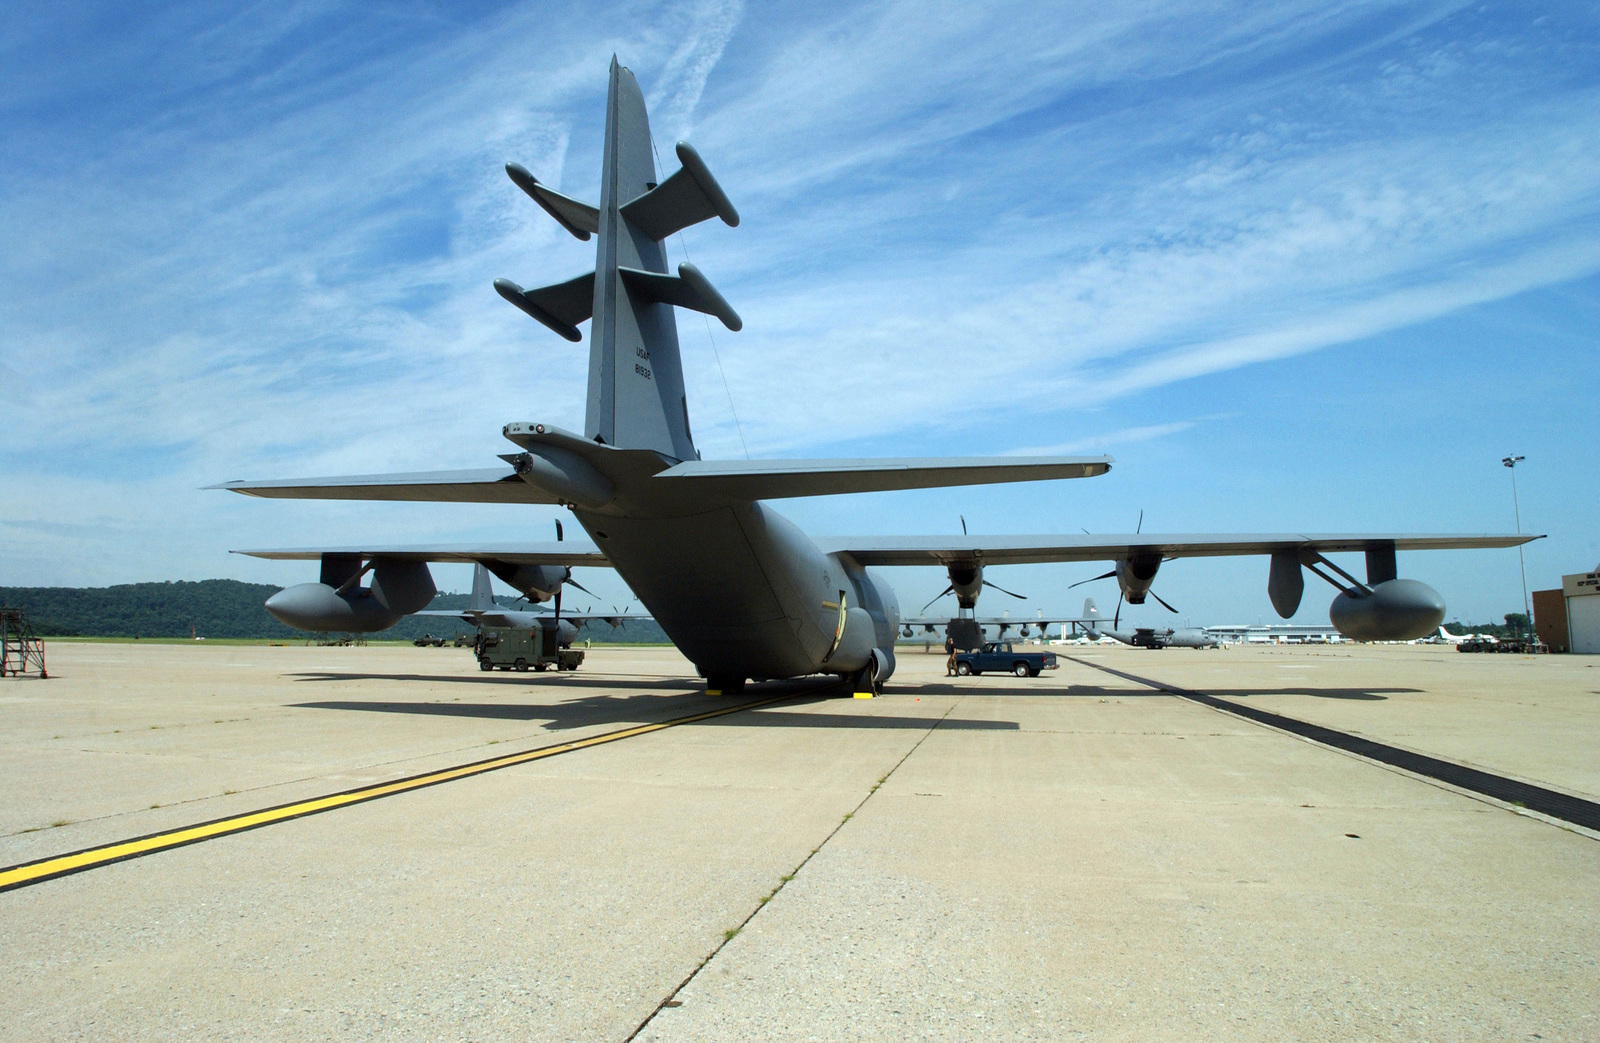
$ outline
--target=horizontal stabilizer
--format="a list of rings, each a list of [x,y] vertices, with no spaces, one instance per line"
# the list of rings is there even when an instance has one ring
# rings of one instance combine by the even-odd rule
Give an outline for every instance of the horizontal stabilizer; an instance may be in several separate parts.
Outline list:
[[[258,481],[232,481],[208,487],[268,498],[555,504],[556,497],[522,479],[513,469],[497,468]]]
[[[730,331],[742,330],[742,321],[723,297],[691,263],[679,263],[677,276],[631,268],[618,268],[619,273],[635,300],[659,302],[683,307],[717,317]]]
[[[506,163],[506,170],[511,180],[537,203],[554,219],[579,240],[586,241],[598,231],[598,209],[562,194],[537,181],[525,168],[515,163]]]
[[[507,279],[495,279],[494,287],[501,296],[533,318],[570,341],[579,342],[582,336],[575,325],[592,317],[595,273],[591,271],[566,282],[544,287],[525,289]]]
[[[574,542],[544,542],[482,545],[420,545],[244,550],[231,552],[259,558],[278,560],[317,560],[326,555],[340,555],[369,560],[380,557],[400,561],[457,563],[498,562],[515,565],[596,566],[609,567],[609,560],[594,547]]]
[[[1390,546],[1403,551],[1502,548],[1513,547],[1541,537],[1528,535],[1383,534],[1144,534],[1113,535],[888,536],[833,537],[816,540],[825,552],[847,552],[863,566],[944,565],[955,561],[994,564],[1099,561],[1111,561],[1143,555],[1159,555],[1165,559],[1204,556],[1252,556],[1307,549],[1321,553],[1360,552],[1372,546]]]
[[[738,461],[685,461],[656,474],[650,481],[679,483],[688,491],[735,500],[750,500],[1090,477],[1106,473],[1112,461],[1109,457],[994,457],[990,458],[874,459]]]
[[[680,141],[675,148],[683,167],[656,187],[620,207],[620,213],[653,240],[664,240],[681,229],[716,216],[732,227],[739,225],[739,215],[696,151],[686,142]]]

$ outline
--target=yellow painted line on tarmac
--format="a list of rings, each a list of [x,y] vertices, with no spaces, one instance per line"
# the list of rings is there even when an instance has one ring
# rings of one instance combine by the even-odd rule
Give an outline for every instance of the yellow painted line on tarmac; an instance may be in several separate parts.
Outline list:
[[[473,762],[450,768],[166,831],[0,869],[0,892],[138,857],[376,799],[506,768],[678,726],[795,699],[794,693],[758,700],[659,722],[635,726],[567,742]]]

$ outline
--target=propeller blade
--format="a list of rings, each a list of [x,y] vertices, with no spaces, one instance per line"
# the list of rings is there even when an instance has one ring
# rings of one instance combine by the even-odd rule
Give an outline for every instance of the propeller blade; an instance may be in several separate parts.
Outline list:
[[[1136,527],[1136,534],[1142,532],[1142,522],[1144,511],[1145,510],[1141,509]]]
[[[1114,577],[1117,573],[1114,569],[1104,574],[1069,585],[1068,589],[1088,583]]]
[[[945,588],[942,592],[922,607],[921,612],[926,612],[930,606],[944,596],[953,592],[953,584]]]
[[[967,534],[967,525],[965,521],[964,516],[959,516],[964,537]]]
[[[562,523],[558,518],[554,521],[556,533],[556,538],[557,542],[562,542],[564,538]]]
[[[1157,601],[1170,612],[1176,614],[1178,610],[1177,610],[1158,595],[1154,594],[1153,590],[1148,592]]]
[[[1123,596],[1119,591],[1119,599],[1114,614],[1113,629],[1120,629],[1120,611],[1123,601]]]
[[[562,590],[561,586],[557,586],[554,596],[554,613],[553,617],[559,627],[560,616],[562,596]]]
[[[985,579],[981,584],[986,587],[991,587],[1015,598],[1026,600],[1026,596],[1015,593],[1005,589]]]
[[[590,594],[592,598],[595,596],[592,591],[590,591],[575,580],[569,575],[566,584],[569,584],[582,591]]]

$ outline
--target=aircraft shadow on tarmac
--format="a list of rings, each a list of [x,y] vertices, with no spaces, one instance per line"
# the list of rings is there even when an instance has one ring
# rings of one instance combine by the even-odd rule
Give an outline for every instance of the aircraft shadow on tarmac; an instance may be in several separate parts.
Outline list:
[[[457,683],[554,689],[579,688],[633,689],[655,691],[674,688],[686,694],[703,690],[703,682],[693,678],[622,679],[604,676],[557,673],[486,673],[474,675],[433,675],[410,673],[303,672],[286,675],[300,682],[331,682],[371,680],[406,682]]]
[[[1254,696],[1306,696],[1318,698],[1364,701],[1386,701],[1391,694],[1421,694],[1424,690],[1415,688],[1399,687],[1318,688],[1310,686],[1293,686],[1289,687],[1248,689],[1205,689],[1203,694],[1228,698],[1246,698]]]
[[[557,731],[607,724],[646,724],[700,710],[713,710],[728,706],[728,699],[702,696],[698,683],[689,688],[687,682],[613,682],[591,679],[588,685],[609,688],[629,687],[651,690],[628,695],[597,695],[551,703],[412,702],[387,700],[324,700],[292,704],[295,708],[545,722],[548,730]],[[794,708],[836,700],[848,695],[848,689],[835,680],[815,680],[753,685],[744,694],[751,700],[790,697],[785,709],[762,708],[752,713],[711,719],[700,724],[730,726],[878,729],[925,729],[935,726],[951,730],[1019,730],[1017,722],[912,716],[794,712]],[[368,675],[314,675],[315,679],[364,678]],[[431,680],[435,678],[396,676],[383,679]],[[688,690],[660,691],[683,683]],[[560,687],[571,685],[570,677]]]
[[[920,684],[892,685],[890,695],[1033,697],[1038,698],[1167,698],[1171,693],[1153,688],[1117,688],[1076,684],[1060,687],[1009,686],[981,681],[977,683],[947,682],[931,682]],[[1309,685],[1271,688],[1204,689],[1203,694],[1221,697],[1244,698],[1255,696],[1291,696],[1366,701],[1384,701],[1390,694],[1421,693],[1421,689],[1393,687],[1317,688]]]

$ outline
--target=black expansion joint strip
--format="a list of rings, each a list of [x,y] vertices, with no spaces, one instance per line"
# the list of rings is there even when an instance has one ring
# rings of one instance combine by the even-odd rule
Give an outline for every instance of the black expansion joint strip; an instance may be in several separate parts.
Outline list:
[[[1077,663],[1162,691],[1359,756],[1512,804],[1600,833],[1600,803],[1410,751],[1340,731],[1139,676],[1068,656]]]

